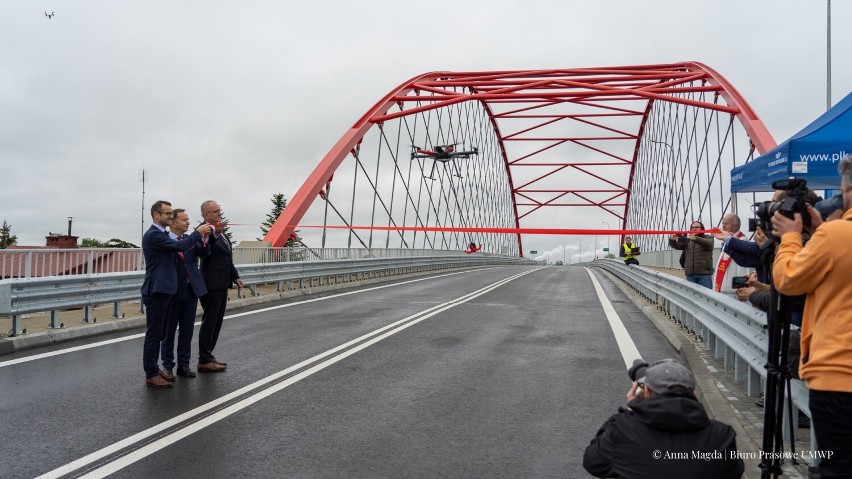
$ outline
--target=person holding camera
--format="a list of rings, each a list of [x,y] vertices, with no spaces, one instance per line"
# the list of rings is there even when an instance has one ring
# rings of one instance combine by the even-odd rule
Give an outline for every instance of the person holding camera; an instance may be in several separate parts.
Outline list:
[[[777,211],[771,218],[775,234],[780,240],[772,271],[775,289],[786,295],[806,294],[801,329],[801,354],[799,374],[809,388],[809,404],[815,436],[820,450],[833,452],[830,458],[823,458],[819,465],[821,477],[852,477],[852,297],[849,287],[852,279],[852,156],[846,156],[839,163],[843,209],[842,220],[821,223],[817,209],[808,206],[808,213],[812,223],[818,224],[807,244],[803,244],[803,222],[801,213],[794,213],[792,219]]]
[[[634,382],[627,394],[627,408],[621,408],[603,424],[584,452],[583,466],[591,474],[598,477],[660,478],[677,477],[725,479],[742,477],[745,464],[737,454],[736,434],[731,426],[709,419],[705,410],[694,394],[696,383],[694,375],[684,364],[674,359],[665,359],[648,364],[638,358],[628,373]]]
[[[624,244],[622,244],[621,250],[619,256],[623,258],[626,265],[639,265],[639,261],[635,258],[641,254],[638,246],[634,245],[631,236],[626,236]]]
[[[672,235],[669,240],[670,248],[682,250],[681,261],[687,281],[712,289],[712,274],[714,270],[713,261],[713,248],[714,244],[713,237],[705,234],[690,234],[686,235]],[[693,221],[690,227],[690,231],[703,231],[706,227],[699,221]]]

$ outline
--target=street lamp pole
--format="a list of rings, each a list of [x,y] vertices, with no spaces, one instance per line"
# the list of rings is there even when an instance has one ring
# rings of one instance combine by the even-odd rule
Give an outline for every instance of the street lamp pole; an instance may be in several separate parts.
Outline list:
[[[610,236],[608,233],[606,242],[607,244],[607,248],[609,251],[609,253],[612,253],[612,250],[610,248]],[[608,230],[610,229],[610,227],[609,223],[605,221],[601,221],[601,223],[606,225]]]
[[[578,246],[579,258],[578,263],[581,263],[582,261],[582,237],[576,239],[578,239]]]
[[[831,0],[827,0],[827,110],[831,108],[831,36]]]
[[[596,260],[598,259],[597,252],[598,239],[598,235],[596,232],[595,237],[595,243],[593,248],[594,250],[594,259]]]

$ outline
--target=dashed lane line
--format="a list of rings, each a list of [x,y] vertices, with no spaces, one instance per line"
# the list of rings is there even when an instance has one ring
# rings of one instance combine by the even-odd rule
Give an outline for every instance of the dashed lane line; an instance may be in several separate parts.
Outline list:
[[[70,474],[74,477],[92,479],[105,477],[233,414],[376,343],[424,320],[489,292],[509,282],[538,270],[532,269],[503,279],[485,287],[450,301],[422,311],[345,343],[334,348],[196,408],[58,468],[41,475],[37,479],[57,478]],[[172,431],[136,448],[132,447],[168,430]],[[219,410],[198,420],[215,407]],[[301,371],[289,377],[295,371]]]

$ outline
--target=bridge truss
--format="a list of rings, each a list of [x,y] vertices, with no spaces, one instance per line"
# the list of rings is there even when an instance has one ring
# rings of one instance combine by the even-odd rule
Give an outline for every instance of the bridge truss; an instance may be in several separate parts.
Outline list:
[[[742,96],[720,74],[697,62],[673,64],[552,70],[486,72],[438,72],[416,76],[385,96],[349,129],[318,164],[265,237],[279,247],[297,230],[309,245],[336,247],[464,249],[471,243],[482,243],[485,251],[521,256],[525,228],[607,229],[652,230],[686,229],[691,221],[701,219],[707,227],[719,225],[723,214],[744,209],[730,194],[729,170],[774,147],[776,143]],[[435,151],[435,147],[454,144],[456,151],[477,151],[466,156],[442,159],[416,153],[416,149]],[[634,235],[647,252],[667,248],[666,235]]]

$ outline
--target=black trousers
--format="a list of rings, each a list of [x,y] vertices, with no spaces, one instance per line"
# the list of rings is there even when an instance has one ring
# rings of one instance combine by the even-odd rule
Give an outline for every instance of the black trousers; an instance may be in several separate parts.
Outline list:
[[[624,259],[625,264],[629,266],[630,264],[639,266],[639,261],[636,259],[634,258]]]
[[[165,328],[170,312],[172,300],[172,295],[159,293],[149,295],[144,295],[142,299],[145,306],[146,314],[146,330],[143,349],[143,366],[147,378],[151,378],[158,375],[159,371],[158,361],[160,353],[160,343],[164,336]]]
[[[175,337],[178,336],[177,347],[177,365],[183,367],[189,367],[191,358],[191,347],[198,300],[199,299],[190,291],[185,299],[173,300],[171,312],[164,331],[164,337],[161,343],[161,356],[163,367],[168,369],[175,367],[175,354],[174,349]],[[175,332],[179,329],[179,335]]]
[[[216,358],[213,354],[220,332],[226,308],[228,293],[227,289],[220,290],[209,290],[207,294],[200,299],[203,310],[202,322],[199,332],[199,363],[202,364],[211,362]]]
[[[809,407],[812,417],[812,424],[816,438],[818,450],[824,454],[828,451],[832,451],[831,458],[822,457],[819,466],[820,477],[825,479],[832,478],[852,478],[852,392],[809,390]]]

